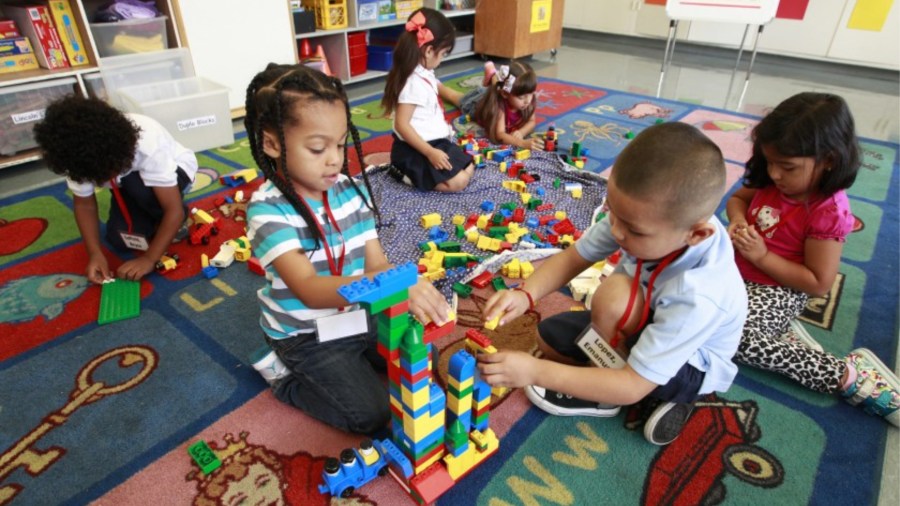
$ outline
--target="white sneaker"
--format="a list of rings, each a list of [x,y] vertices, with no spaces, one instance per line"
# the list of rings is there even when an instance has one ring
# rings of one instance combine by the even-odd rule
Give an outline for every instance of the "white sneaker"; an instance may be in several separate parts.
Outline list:
[[[251,356],[251,363],[253,368],[258,371],[261,375],[270,385],[274,385],[277,381],[289,375],[290,371],[280,359],[275,351],[265,345],[254,352]]]

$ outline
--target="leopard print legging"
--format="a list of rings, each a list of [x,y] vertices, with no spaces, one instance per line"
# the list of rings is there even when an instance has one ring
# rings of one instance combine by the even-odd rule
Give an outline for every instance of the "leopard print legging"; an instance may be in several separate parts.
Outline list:
[[[738,352],[735,356],[735,362],[784,375],[815,391],[834,394],[840,391],[845,364],[843,360],[829,353],[811,349],[803,345],[783,341],[778,337],[787,330],[791,320],[799,315],[806,304],[808,298],[806,294],[789,288],[745,282],[749,305],[749,310]]]

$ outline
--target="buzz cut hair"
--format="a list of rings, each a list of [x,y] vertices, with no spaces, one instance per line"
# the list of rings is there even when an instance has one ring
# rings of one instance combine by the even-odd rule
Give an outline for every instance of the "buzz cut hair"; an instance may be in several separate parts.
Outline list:
[[[631,141],[616,159],[612,173],[617,188],[631,197],[659,206],[660,214],[677,226],[690,227],[699,222],[708,220],[714,213],[725,193],[726,172],[724,159],[720,148],[695,127],[680,122],[671,122],[654,125],[644,130]]]

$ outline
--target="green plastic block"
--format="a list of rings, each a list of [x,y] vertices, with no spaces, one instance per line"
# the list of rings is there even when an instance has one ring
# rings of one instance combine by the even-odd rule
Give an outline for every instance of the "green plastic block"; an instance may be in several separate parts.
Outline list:
[[[221,466],[221,461],[215,454],[205,441],[201,440],[188,447],[188,452],[206,476],[213,471]]]
[[[140,282],[120,279],[110,282],[102,284],[100,305],[97,323],[101,325],[140,316]]]
[[[459,282],[454,282],[452,286],[452,290],[457,293],[460,297],[464,298],[468,298],[471,294],[474,289],[470,286],[466,285]]]
[[[494,277],[491,282],[495,290],[498,291],[506,289],[508,289],[508,287],[502,277]]]

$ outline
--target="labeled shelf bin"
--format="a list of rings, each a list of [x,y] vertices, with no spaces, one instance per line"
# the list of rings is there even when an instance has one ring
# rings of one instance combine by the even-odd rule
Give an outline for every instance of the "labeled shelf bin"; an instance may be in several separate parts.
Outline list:
[[[155,17],[157,18],[135,19],[104,23],[90,23],[90,28],[93,34],[99,56],[104,57],[159,51],[168,48],[168,41],[166,25],[167,16]]]
[[[201,151],[234,143],[234,138],[227,87],[201,77],[193,77],[143,85],[120,88],[118,92],[124,110],[149,116],[157,120],[184,146],[195,151]]]
[[[100,62],[100,71],[106,95],[111,104],[121,107],[121,102],[117,90],[126,87],[144,85],[156,82],[188,78],[196,76],[189,50],[185,48],[179,48],[149,53],[145,53],[104,58]]]
[[[77,81],[73,78],[65,78],[43,82],[0,88],[0,155],[9,156],[21,151],[37,147],[33,134],[33,128],[36,123],[44,118],[46,108],[51,102],[74,93],[74,85]]]

